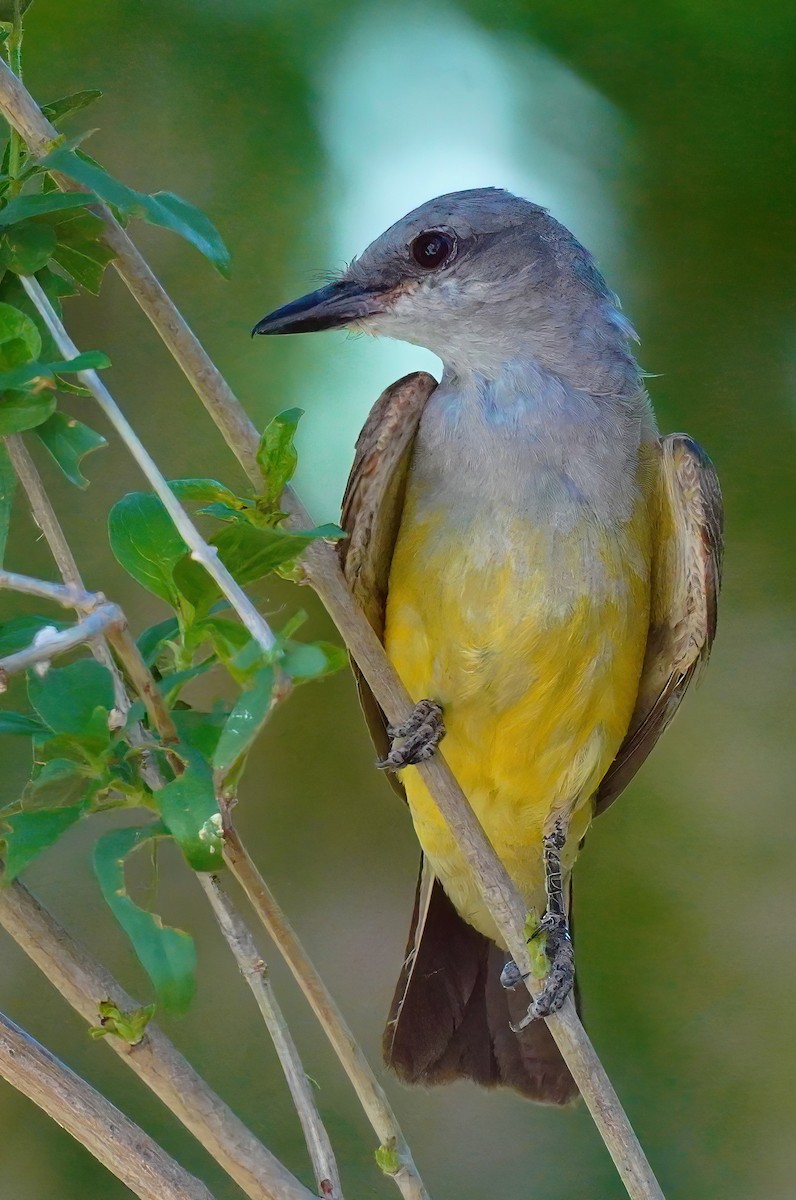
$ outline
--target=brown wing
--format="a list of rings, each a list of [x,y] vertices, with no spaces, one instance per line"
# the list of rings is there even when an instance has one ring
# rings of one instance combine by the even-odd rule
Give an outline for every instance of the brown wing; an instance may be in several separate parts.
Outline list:
[[[339,552],[344,573],[354,596],[377,635],[383,640],[389,573],[399,527],[412,448],[422,412],[429,397],[437,385],[435,378],[424,372],[417,372],[402,378],[384,391],[372,409],[357,441],[354,461],[343,499],[341,523],[348,536],[339,543]],[[362,676],[352,662],[362,708],[377,751],[382,758],[389,748],[385,717]],[[389,774],[390,782],[403,797],[403,790],[395,775]]]
[[[698,667],[707,660],[715,635],[723,549],[723,508],[719,482],[711,461],[699,445],[684,434],[674,434],[660,441],[661,498],[659,548],[654,569],[650,631],[636,706],[627,735],[596,796],[596,813],[602,812],[621,793],[638,770],[673,717]]]

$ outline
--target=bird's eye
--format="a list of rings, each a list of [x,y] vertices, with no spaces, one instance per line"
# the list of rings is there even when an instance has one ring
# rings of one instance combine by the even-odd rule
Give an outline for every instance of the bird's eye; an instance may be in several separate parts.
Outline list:
[[[436,230],[422,233],[414,239],[410,246],[410,251],[415,262],[420,266],[426,269],[434,269],[441,266],[449,260],[455,250],[455,239],[450,234]]]

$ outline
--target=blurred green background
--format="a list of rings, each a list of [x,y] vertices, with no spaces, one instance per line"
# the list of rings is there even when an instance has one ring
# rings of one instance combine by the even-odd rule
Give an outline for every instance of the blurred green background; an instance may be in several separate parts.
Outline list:
[[[83,123],[100,126],[87,148],[113,172],[141,190],[171,189],[206,209],[234,252],[230,284],[180,241],[142,226],[134,236],[258,424],[289,404],[305,407],[298,488],[318,520],[334,520],[358,429],[379,390],[403,371],[434,362],[424,351],[339,335],[251,342],[248,330],[263,313],[316,285],[319,271],[338,267],[408,209],[443,190],[499,184],[549,205],[592,248],[642,336],[642,357],[663,431],[686,429],[711,451],[726,490],[728,554],[718,643],[708,675],[628,793],[592,831],[577,869],[578,958],[587,1026],[670,1199],[783,1200],[796,1194],[793,1016],[796,995],[792,693],[794,674],[794,198],[795,7],[790,0],[759,3],[659,0],[654,4],[486,0],[426,4],[305,0],[102,0],[37,0],[27,17],[26,81],[41,102],[90,86],[107,93]],[[404,949],[418,855],[407,816],[377,772],[347,674],[296,693],[268,727],[246,775],[239,820],[264,870],[378,1071],[380,1031]],[[432,1197],[618,1200],[624,1193],[585,1111],[553,1112],[463,1084],[432,1092],[410,1091],[385,1080]],[[174,858],[162,870],[160,911],[198,936],[201,986],[192,1015],[168,1030],[209,1080],[289,1166],[310,1182],[298,1125],[254,1005],[208,915],[196,882]],[[72,332],[81,348],[104,348],[115,363],[106,379],[169,477],[211,475],[235,486],[241,476],[204,412],[111,270],[100,298],[68,302]],[[241,1194],[105,1047],[89,1041],[84,1026],[4,934],[0,935],[0,1004],[205,1178],[219,1200]],[[129,1193],[30,1104],[0,1086],[0,1195],[18,1200],[116,1199]],[[41,463],[89,584],[123,603],[136,630],[165,614],[115,566],[103,528],[110,503],[142,482],[124,453],[114,444],[88,461],[91,490],[78,494]],[[374,1139],[304,1003],[264,938],[262,946],[334,1139],[349,1200],[397,1195],[373,1164]],[[147,985],[101,900],[88,865],[92,828],[75,830],[28,873],[28,883],[138,996]],[[335,636],[313,595],[273,583],[257,595],[276,623],[300,605],[311,612],[310,634]],[[17,518],[7,561],[13,569],[50,574],[47,553],[26,517]],[[5,743],[2,786],[13,799],[27,768]],[[85,400],[71,410],[99,425]]]

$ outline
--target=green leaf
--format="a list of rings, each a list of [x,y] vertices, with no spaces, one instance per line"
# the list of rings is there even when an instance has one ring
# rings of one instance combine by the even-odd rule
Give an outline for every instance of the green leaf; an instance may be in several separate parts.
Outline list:
[[[85,207],[86,205],[96,201],[96,197],[83,193],[65,193],[58,191],[54,192],[18,196],[10,200],[6,206],[0,210],[0,227],[6,227],[28,219],[52,213],[58,213]]]
[[[110,1035],[118,1037],[131,1046],[138,1045],[143,1039],[146,1028],[154,1014],[156,1006],[152,1004],[137,1008],[124,1014],[111,1000],[105,1000],[98,1003],[99,1026],[89,1026],[88,1035],[95,1039]]]
[[[183,774],[157,792],[155,798],[163,821],[178,844],[189,865],[196,871],[219,871],[223,866],[223,847],[221,815],[216,798],[212,772],[200,755],[183,747],[177,747],[177,755],[187,754],[188,764]]]
[[[146,493],[136,492],[125,495],[112,509],[109,516],[109,531],[111,548],[118,562],[137,582],[173,606],[178,603],[178,595],[173,577],[175,565],[186,555],[188,549],[160,500],[155,496]]]
[[[137,640],[138,648],[147,666],[152,667],[156,661],[165,643],[173,640],[179,635],[179,624],[176,618],[168,618],[142,631]]]
[[[248,585],[298,557],[310,543],[320,537],[340,537],[340,531],[337,526],[329,524],[308,531],[288,532],[279,528],[264,528],[243,524],[234,524],[221,529],[210,541],[218,547],[220,559],[242,586]]]
[[[5,841],[5,869],[3,875],[3,883],[7,884],[13,881],[42,851],[56,842],[64,832],[79,820],[83,813],[82,805],[70,807],[19,813],[3,818],[7,833],[0,827],[0,840]]]
[[[115,257],[115,252],[103,241],[104,225],[101,218],[84,209],[67,215],[65,219],[57,215],[55,223],[57,243],[52,259],[91,294],[98,295],[105,269]]]
[[[175,232],[197,248],[217,269],[223,276],[230,277],[231,261],[229,252],[214,225],[203,212],[173,193],[162,191],[144,197],[145,217],[147,221]]]
[[[0,436],[6,436],[36,427],[48,419],[56,409],[56,397],[52,394],[24,392],[11,390],[0,396]]]
[[[194,709],[174,709],[171,714],[178,732],[180,740],[195,750],[207,760],[211,760],[216,748],[227,713],[221,702],[217,702],[212,712],[205,712]]]
[[[295,433],[300,419],[305,411],[296,407],[276,415],[267,426],[261,438],[256,458],[261,470],[265,486],[261,499],[262,503],[268,511],[277,507],[284,488],[293,476],[297,465],[297,454],[294,444]]]
[[[31,644],[38,632],[45,627],[53,627],[59,630],[65,628],[68,623],[39,615],[26,615],[13,618],[0,623],[0,658],[17,651]]]
[[[242,693],[226,720],[213,759],[213,767],[222,774],[227,774],[249,749],[257,734],[265,723],[273,706],[274,673],[271,667],[262,667],[255,676],[252,687]]]
[[[7,303],[0,303],[0,370],[10,370],[38,358],[41,352],[41,338],[34,321],[19,309]]]
[[[103,93],[95,89],[80,91],[58,99],[52,102],[42,105],[42,112],[51,122],[55,124],[78,111],[82,110],[100,98]]]
[[[0,301],[8,303],[21,311],[34,322],[41,338],[41,348],[35,357],[50,361],[59,358],[60,353],[40,314],[24,290],[20,278],[11,272],[6,272],[0,281]],[[58,315],[62,316],[60,300],[61,296],[74,294],[76,287],[62,276],[55,273],[47,267],[36,273],[36,278],[44,290]],[[25,359],[33,357],[28,354]]]
[[[36,433],[65,475],[72,483],[81,488],[88,488],[88,481],[83,475],[80,469],[80,463],[87,454],[106,445],[106,439],[89,427],[59,411],[54,413],[48,420],[36,428]]]
[[[316,679],[334,673],[347,665],[347,655],[344,649],[331,643],[323,642],[314,643],[288,643],[282,663],[284,671],[295,681],[299,682],[310,679]]]
[[[45,267],[49,261],[56,247],[56,236],[54,230],[46,224],[30,222],[23,222],[5,230],[0,237],[0,264],[18,274],[30,275]],[[0,219],[5,214],[0,209]]]
[[[84,797],[90,781],[84,766],[70,759],[53,758],[43,764],[39,771],[26,785],[22,794],[22,805],[25,810],[44,810],[54,807],[72,807]]]
[[[211,502],[220,502],[235,509],[244,509],[250,507],[250,503],[237,496],[228,488],[214,480],[201,478],[189,478],[170,481],[169,487],[181,502],[201,504],[207,504]]]
[[[62,172],[91,190],[103,200],[130,216],[139,217],[177,233],[197,247],[226,276],[229,272],[230,261],[228,252],[216,229],[206,216],[187,202],[168,192],[163,192],[147,195],[128,187],[117,180],[96,163],[76,154],[73,150],[61,145],[49,153],[39,164],[49,170]]]
[[[28,715],[9,711],[0,711],[0,734],[4,733],[25,736],[29,736],[46,732],[46,727],[36,718]]]
[[[43,677],[31,671],[28,676],[28,695],[32,706],[49,728],[58,733],[95,736],[103,729],[108,735],[107,716],[114,705],[113,682],[109,670],[92,658],[84,658],[61,668],[50,668]]]
[[[13,500],[16,483],[16,474],[11,464],[5,444],[0,440],[0,569],[3,565],[13,505]]]
[[[164,926],[160,917],[140,908],[130,897],[126,889],[124,863],[129,854],[154,838],[168,836],[166,829],[159,821],[149,826],[110,831],[99,838],[94,851],[94,868],[103,896],[130,940],[136,954],[152,981],[160,1003],[166,1011],[178,1015],[184,1013],[189,1007],[195,991],[196,952],[192,938],[184,931]]]

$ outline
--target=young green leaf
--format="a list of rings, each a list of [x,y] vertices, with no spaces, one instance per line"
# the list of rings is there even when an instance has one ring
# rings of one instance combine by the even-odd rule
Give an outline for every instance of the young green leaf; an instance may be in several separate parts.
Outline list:
[[[138,1008],[126,1013],[122,1012],[114,1002],[105,1000],[98,1003],[99,1025],[89,1027],[89,1036],[95,1039],[110,1035],[118,1037],[131,1046],[138,1045],[143,1039],[146,1028],[154,1014],[156,1006],[152,1004]]]
[[[36,393],[14,390],[10,390],[2,394],[2,385],[0,382],[0,438],[37,427],[49,418],[56,409],[56,399],[53,393]]]
[[[249,502],[237,496],[229,489],[212,479],[196,478],[189,478],[170,481],[169,486],[180,501],[192,504],[208,504],[212,502],[220,502],[235,509],[251,507]]]
[[[43,268],[47,265],[56,247],[56,236],[54,230],[46,224],[31,222],[22,222],[4,230],[0,238],[0,264],[17,274],[30,275]],[[0,209],[0,218],[4,213]]]
[[[156,497],[147,493],[136,492],[127,494],[113,506],[109,515],[109,532],[111,548],[119,564],[143,586],[168,603],[176,606],[179,599],[173,576],[175,566],[189,551],[160,500]]]
[[[94,849],[94,868],[103,896],[130,940],[134,950],[154,985],[158,1000],[166,1011],[176,1015],[184,1013],[189,1007],[195,991],[196,952],[192,938],[184,931],[164,926],[160,917],[140,908],[130,897],[126,889],[124,865],[128,855],[151,840],[170,835],[160,821],[144,827],[114,830],[101,836]]]
[[[11,883],[42,851],[56,842],[68,828],[77,822],[84,812],[80,805],[51,810],[43,809],[32,812],[22,812],[2,818],[0,826],[0,840],[5,843],[5,868],[2,878],[4,884]]]
[[[186,747],[178,747],[176,751],[179,755],[185,754],[188,761],[184,773],[158,791],[155,797],[162,820],[178,844],[189,865],[196,871],[218,871],[224,866],[221,816],[215,793],[212,771],[200,755]]]
[[[96,736],[108,733],[107,717],[114,704],[113,682],[109,670],[91,658],[84,658],[61,668],[50,668],[43,677],[34,672],[28,673],[28,695],[32,706],[50,729],[57,733]]]
[[[168,618],[142,631],[137,640],[138,648],[147,666],[151,668],[156,662],[165,643],[174,640],[179,634],[179,624],[176,618]]]
[[[41,350],[41,338],[34,321],[19,309],[7,303],[0,303],[0,370],[11,370],[39,357]]]
[[[96,201],[96,197],[83,193],[64,193],[60,191],[19,196],[10,200],[6,206],[0,210],[0,229],[28,219],[85,207],[86,205]]]
[[[27,811],[46,810],[51,808],[72,807],[84,797],[90,783],[90,779],[85,766],[77,763],[71,759],[53,758],[43,764],[31,780],[26,784],[22,794],[22,806]]]
[[[85,108],[102,97],[102,92],[94,89],[80,91],[58,99],[42,106],[42,113],[54,124],[58,124],[62,120]]]
[[[16,474],[11,464],[5,444],[0,440],[0,569],[3,565],[10,524],[16,480]]]
[[[40,161],[47,170],[62,172],[91,190],[100,198],[131,217],[141,217],[153,224],[161,226],[179,234],[199,249],[226,276],[229,272],[230,261],[228,252],[215,228],[206,216],[187,202],[166,191],[148,195],[128,187],[117,180],[96,163],[64,146],[59,146]]]
[[[0,734],[4,733],[29,737],[33,735],[46,732],[46,726],[34,717],[20,713],[0,710]]]
[[[335,538],[342,535],[337,526],[329,524],[307,531],[289,532],[276,527],[265,528],[239,523],[225,527],[212,537],[211,542],[217,546],[220,558],[241,585],[245,586],[263,577],[276,569],[294,561],[310,543],[318,538]]]
[[[288,643],[282,663],[285,673],[297,682],[320,678],[336,672],[347,666],[347,655],[344,649],[331,643],[323,642],[314,643]]]
[[[294,444],[294,439],[299,421],[305,411],[296,407],[280,413],[271,420],[261,437],[256,458],[261,470],[264,483],[261,504],[267,511],[271,511],[277,507],[284,488],[293,476],[297,465],[297,454]]]
[[[87,488],[89,483],[80,470],[81,461],[87,454],[106,445],[106,439],[89,427],[59,411],[54,413],[46,422],[36,427],[35,432],[65,475],[72,483],[81,488]]]
[[[62,216],[56,214],[53,220],[58,242],[52,259],[79,284],[92,294],[98,295],[105,269],[115,256],[115,252],[102,240],[104,225],[101,219],[89,211],[84,209]]]
[[[227,774],[249,750],[257,734],[265,723],[273,706],[273,696],[274,674],[272,668],[265,666],[256,673],[252,686],[241,694],[226,720],[213,757],[213,767],[223,775]]]

